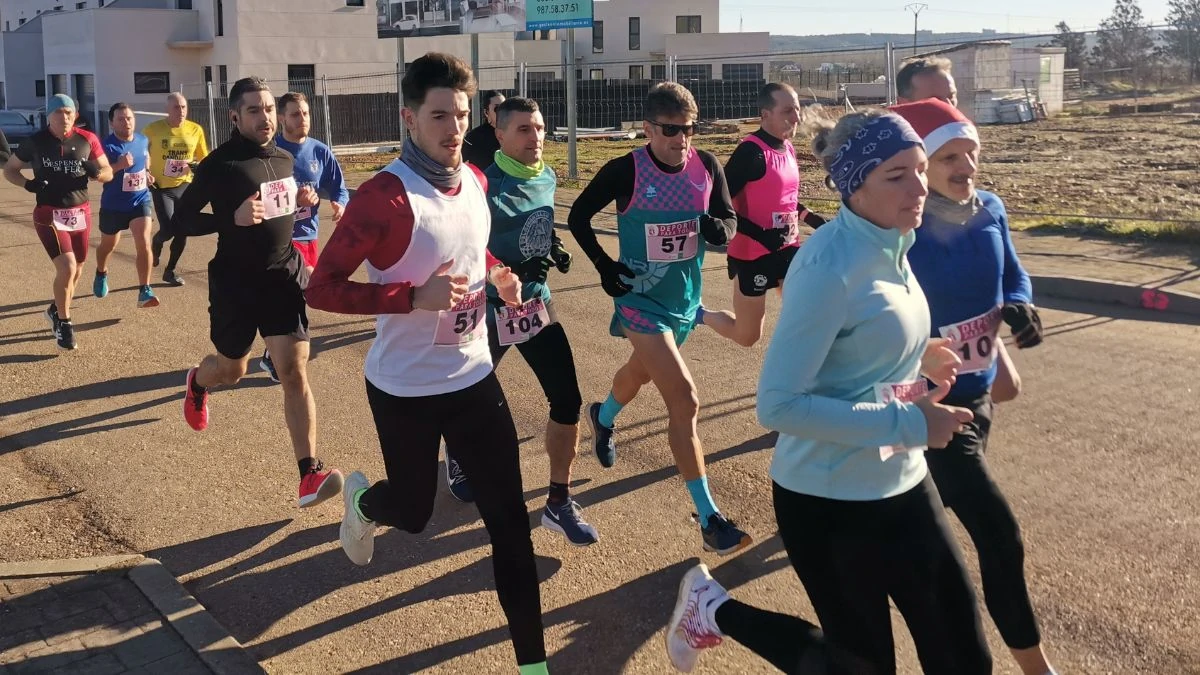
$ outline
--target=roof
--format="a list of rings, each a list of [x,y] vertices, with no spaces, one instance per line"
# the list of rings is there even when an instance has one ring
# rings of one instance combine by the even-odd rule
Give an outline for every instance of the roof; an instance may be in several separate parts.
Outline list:
[[[922,53],[910,58],[926,57],[940,55],[963,50],[980,47],[992,47],[1011,46],[1011,41],[1003,40],[989,40],[987,41],[979,41],[966,43]]]

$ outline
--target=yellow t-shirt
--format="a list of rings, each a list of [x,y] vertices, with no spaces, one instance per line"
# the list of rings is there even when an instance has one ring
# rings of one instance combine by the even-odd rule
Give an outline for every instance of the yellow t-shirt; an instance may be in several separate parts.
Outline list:
[[[171,127],[164,118],[147,125],[142,132],[149,140],[149,147],[151,158],[151,172],[155,179],[157,187],[171,188],[192,182],[192,175],[190,171],[184,173],[183,169],[187,162],[200,161],[209,153],[203,128],[193,121],[186,120],[178,127]]]

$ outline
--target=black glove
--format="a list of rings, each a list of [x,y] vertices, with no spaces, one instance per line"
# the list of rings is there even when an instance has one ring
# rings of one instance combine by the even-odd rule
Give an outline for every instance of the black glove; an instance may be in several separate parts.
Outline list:
[[[594,263],[601,279],[601,285],[606,294],[614,298],[623,296],[632,290],[632,286],[622,280],[622,276],[632,278],[636,276],[625,264],[614,261],[606,255],[602,255]]]
[[[1002,318],[1010,327],[1018,348],[1029,348],[1041,344],[1043,337],[1043,325],[1037,310],[1032,304],[1022,303],[1006,304],[1002,308]]]
[[[780,228],[769,228],[765,229],[739,217],[737,231],[755,241],[771,252],[777,251],[783,248],[786,242],[789,230]]]
[[[559,239],[556,236],[553,241],[549,255],[558,271],[564,274],[568,273],[570,269],[573,257],[565,248]]]
[[[804,208],[801,212],[800,216],[801,220],[814,230],[827,223],[828,219],[818,214],[812,212]]]
[[[94,179],[98,178],[100,171],[100,167],[97,161],[86,160],[80,163],[83,170],[89,179]]]
[[[34,178],[26,181],[24,185],[25,190],[33,194],[38,194],[48,186],[47,180]]]
[[[729,233],[722,221],[706,213],[699,216],[699,225],[700,233],[708,244],[715,246],[723,246],[727,244],[729,239]]]
[[[522,282],[532,282],[543,283],[546,281],[551,262],[549,258],[544,256],[536,256],[527,259],[518,264],[513,269],[516,273]]]

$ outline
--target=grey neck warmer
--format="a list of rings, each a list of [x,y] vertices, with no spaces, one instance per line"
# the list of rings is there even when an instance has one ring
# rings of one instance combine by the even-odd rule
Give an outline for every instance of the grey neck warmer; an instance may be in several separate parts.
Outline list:
[[[931,190],[926,199],[924,208],[926,213],[930,214],[942,221],[960,225],[965,224],[974,217],[981,207],[981,202],[977,195],[973,194],[971,198],[964,202],[957,202]]]
[[[421,177],[437,188],[444,190],[452,190],[458,188],[461,183],[461,174],[462,166],[453,169],[443,166],[419,148],[409,135],[404,141],[400,157],[401,161]]]

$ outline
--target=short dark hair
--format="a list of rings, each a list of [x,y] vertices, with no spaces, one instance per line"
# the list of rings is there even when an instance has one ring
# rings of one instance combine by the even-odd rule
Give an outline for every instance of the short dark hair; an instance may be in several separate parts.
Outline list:
[[[505,95],[499,90],[490,89],[483,92],[481,99],[481,101],[485,107],[493,98],[498,97],[505,98]]]
[[[686,116],[694,119],[698,117],[698,107],[691,92],[681,84],[674,82],[666,81],[652,86],[647,95],[644,106],[644,118],[649,121],[654,121],[661,117]]]
[[[118,102],[111,106],[108,112],[108,118],[111,123],[113,121],[117,112],[123,109],[129,109],[132,113],[132,109],[131,105],[125,102]]]
[[[428,91],[435,88],[447,88],[462,92],[471,98],[477,91],[474,75],[468,64],[458,57],[446,53],[430,52],[412,62],[407,68],[401,83],[405,106],[414,110],[423,105]]]
[[[236,81],[232,86],[229,93],[229,105],[230,109],[235,111],[240,109],[243,95],[247,93],[266,92],[270,93],[270,89],[267,83],[263,78],[256,76],[250,76]]]
[[[775,82],[771,82],[762,87],[759,93],[757,102],[760,112],[766,110],[773,109],[776,104],[774,93],[782,91],[795,95],[796,91],[790,84]]]
[[[539,112],[540,109],[536,101],[530,98],[520,97],[508,98],[497,106],[496,111],[496,117],[497,127],[503,128],[507,126],[508,121],[513,113],[532,113]]]
[[[896,76],[897,96],[907,99],[911,97],[914,78],[924,74],[938,72],[951,73],[952,63],[947,58],[936,56],[926,56],[913,58],[905,61]]]
[[[308,99],[304,93],[300,92],[289,91],[283,94],[278,100],[278,107],[280,111],[284,111],[289,103],[307,103]]]

